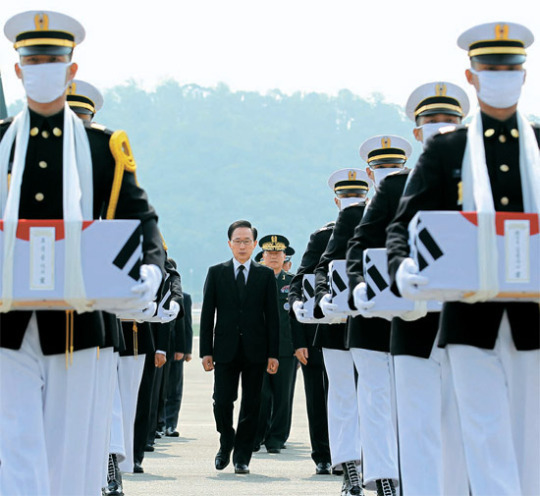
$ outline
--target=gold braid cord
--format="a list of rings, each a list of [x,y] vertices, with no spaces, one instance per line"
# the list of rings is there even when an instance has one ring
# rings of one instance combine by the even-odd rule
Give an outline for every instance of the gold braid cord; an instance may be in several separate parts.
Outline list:
[[[114,219],[123,179],[124,171],[134,173],[136,182],[136,163],[134,159],[128,137],[125,131],[119,130],[112,134],[109,144],[111,152],[115,160],[115,168],[111,193],[106,216],[106,219]]]

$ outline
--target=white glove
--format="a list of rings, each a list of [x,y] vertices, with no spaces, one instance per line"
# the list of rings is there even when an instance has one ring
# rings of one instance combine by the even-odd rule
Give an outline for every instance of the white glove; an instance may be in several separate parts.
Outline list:
[[[331,301],[331,294],[325,294],[320,302],[320,307],[325,317],[342,317],[343,315],[338,309],[337,305],[333,304]]]
[[[369,310],[376,304],[372,301],[368,301],[367,294],[367,286],[365,282],[360,282],[353,290],[353,297],[355,306],[360,314],[366,317],[370,316]]]
[[[396,273],[396,283],[401,295],[406,298],[413,299],[423,299],[418,297],[422,293],[419,286],[424,286],[428,284],[429,280],[425,277],[419,275],[419,269],[415,261],[411,258],[407,258],[402,261]]]
[[[124,320],[135,320],[139,322],[150,321],[154,315],[156,311],[157,305],[154,301],[145,308],[139,311],[135,310],[133,311],[125,310],[117,312],[116,313],[117,318]]]
[[[146,308],[155,298],[162,280],[162,273],[158,266],[151,264],[143,264],[140,268],[140,281],[130,289],[137,297],[136,303],[141,308]]]
[[[427,305],[420,305],[419,308],[406,312],[398,316],[403,320],[406,321],[412,321],[417,320],[427,315]],[[419,303],[424,303],[422,302],[416,302]]]
[[[298,300],[296,300],[293,304],[292,308],[298,322],[303,323],[309,323],[310,321],[306,316],[307,312],[302,301]]]
[[[171,301],[169,310],[159,306],[157,314],[158,318],[160,318],[160,322],[165,323],[172,321],[176,318],[180,310],[180,305],[175,301]]]

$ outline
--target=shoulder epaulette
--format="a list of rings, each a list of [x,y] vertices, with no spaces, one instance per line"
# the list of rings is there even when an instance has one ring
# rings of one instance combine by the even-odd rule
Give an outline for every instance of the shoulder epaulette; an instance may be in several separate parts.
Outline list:
[[[114,131],[101,124],[91,121],[92,122],[84,121],[84,124],[87,129],[91,129],[92,130],[101,132],[110,136],[113,135]]]
[[[462,125],[456,125],[450,124],[452,125],[445,126],[439,129],[439,134],[443,134],[442,135],[446,134],[463,129],[466,129],[466,126]]]

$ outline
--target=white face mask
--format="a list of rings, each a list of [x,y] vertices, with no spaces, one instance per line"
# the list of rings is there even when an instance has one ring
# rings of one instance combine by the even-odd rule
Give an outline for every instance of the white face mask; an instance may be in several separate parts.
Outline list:
[[[382,168],[372,169],[372,171],[374,175],[374,181],[376,186],[378,186],[385,177],[394,172],[402,170],[402,168],[396,168],[392,167],[394,168]]]
[[[23,83],[27,96],[31,99],[39,103],[48,103],[53,101],[63,95],[67,88],[70,81],[67,81],[67,70],[71,63],[44,63],[46,64],[24,65],[20,66],[23,78]]]
[[[438,133],[441,128],[453,125],[452,123],[444,122],[439,122],[435,123],[426,123],[419,127],[422,131],[422,142],[425,149],[426,143],[430,137]]]
[[[480,87],[477,93],[479,99],[488,105],[495,108],[508,108],[514,106],[518,102],[524,81],[525,73],[523,70],[509,71],[477,71],[470,69],[472,73],[478,77]]]

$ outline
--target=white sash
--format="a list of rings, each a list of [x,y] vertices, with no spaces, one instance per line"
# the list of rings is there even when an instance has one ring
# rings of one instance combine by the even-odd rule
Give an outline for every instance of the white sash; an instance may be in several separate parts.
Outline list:
[[[86,299],[81,260],[81,235],[83,219],[93,219],[93,194],[91,154],[87,135],[83,123],[69,107],[66,102],[64,110],[63,153],[63,214],[65,233],[65,263],[64,296],[66,301],[79,313],[90,310],[86,303]],[[0,211],[4,224],[4,255],[2,263],[2,302],[0,306],[0,312],[8,312],[12,305],[14,250],[22,181],[25,165],[29,137],[30,117],[27,106],[17,115],[6,132],[0,144]],[[14,159],[11,174],[11,185],[8,192],[7,179],[10,152],[15,141]]]
[[[463,211],[477,211],[478,217],[478,257],[479,291],[464,300],[471,303],[493,299],[499,291],[498,282],[498,257],[495,222],[495,210],[485,155],[483,136],[483,128],[479,109],[472,119],[467,131],[467,142],[462,167]],[[518,111],[517,115],[519,136],[519,161],[524,207],[525,212],[539,212],[540,198],[540,164],[538,144],[531,126]]]

